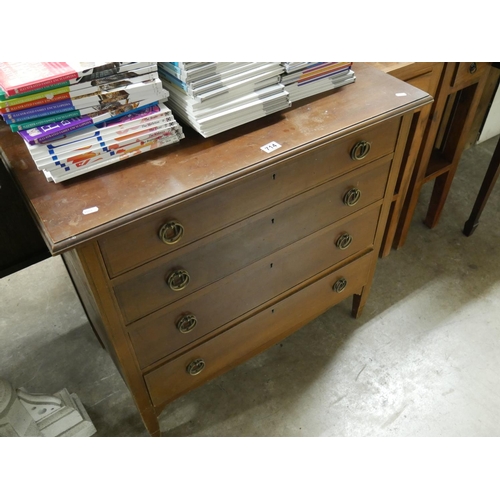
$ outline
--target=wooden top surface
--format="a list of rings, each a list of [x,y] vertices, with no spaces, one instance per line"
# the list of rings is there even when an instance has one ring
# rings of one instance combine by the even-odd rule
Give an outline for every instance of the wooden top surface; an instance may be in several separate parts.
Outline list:
[[[370,65],[388,74],[404,81],[408,81],[419,76],[429,72],[432,68],[442,63],[430,62],[369,62]]]
[[[43,173],[37,169],[21,137],[4,124],[0,125],[0,153],[20,188],[51,251],[56,254],[136,219],[154,212],[192,195],[251,172],[264,166],[345,134],[417,108],[433,101],[429,95],[367,64],[354,63],[356,82],[332,91],[295,103],[288,109],[206,139],[184,125],[185,138],[175,145],[164,147],[57,184],[47,182]],[[273,141],[283,146],[269,154],[259,148]],[[98,210],[84,216],[84,211],[95,206]]]

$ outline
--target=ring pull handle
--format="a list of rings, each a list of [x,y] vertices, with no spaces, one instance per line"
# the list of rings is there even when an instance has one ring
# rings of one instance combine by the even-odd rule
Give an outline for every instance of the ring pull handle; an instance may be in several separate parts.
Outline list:
[[[477,64],[474,62],[470,64],[469,68],[469,72],[470,74],[474,74],[477,70]]]
[[[351,151],[351,158],[354,160],[361,160],[365,158],[369,153],[371,148],[371,143],[367,142],[369,141],[360,141],[355,144]]]
[[[348,248],[351,245],[352,241],[352,236],[348,233],[344,233],[337,239],[336,243],[336,247],[340,249],[340,250],[344,250]]]
[[[187,371],[190,375],[195,376],[202,372],[205,367],[205,362],[202,358],[198,358],[191,362],[186,368]]]
[[[359,200],[361,196],[361,191],[357,188],[350,188],[344,195],[343,199],[343,203],[348,206],[354,206]]]
[[[196,326],[197,324],[197,319],[195,315],[191,314],[187,314],[183,316],[182,316],[178,322],[177,322],[176,326],[180,333],[184,333],[183,334],[191,332]]]
[[[170,288],[174,291],[180,291],[184,289],[188,284],[190,280],[190,276],[186,270],[177,270],[172,272],[167,279],[167,283]]]
[[[333,291],[337,292],[335,293],[340,293],[345,290],[345,289],[347,285],[347,281],[346,279],[342,277],[337,280],[332,287]]]
[[[160,239],[166,244],[174,244],[178,242],[182,237],[184,233],[184,229],[183,225],[178,222],[173,220],[166,223],[161,226],[158,234]]]

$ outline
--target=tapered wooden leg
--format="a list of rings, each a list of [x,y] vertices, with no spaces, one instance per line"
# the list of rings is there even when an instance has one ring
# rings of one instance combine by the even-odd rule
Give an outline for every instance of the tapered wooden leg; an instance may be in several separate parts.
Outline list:
[[[431,197],[426,217],[424,221],[425,225],[432,229],[438,224],[455,174],[456,168],[452,168],[454,169],[449,171],[436,178]]]
[[[353,297],[352,308],[351,313],[354,318],[359,318],[362,312],[367,299],[368,293],[363,293],[359,294],[354,294]]]
[[[161,435],[159,424],[158,417],[153,407],[149,407],[151,408],[141,410],[140,413],[143,422],[147,430],[152,437],[160,437]]]
[[[414,213],[418,203],[419,197],[423,184],[420,179],[414,179],[410,185],[400,216],[393,242],[393,248],[397,249],[402,247],[404,245],[410,228]],[[420,174],[420,178],[424,175]],[[415,172],[416,174],[420,173]]]
[[[467,236],[472,235],[479,223],[479,219],[494,186],[500,173],[500,138],[495,150],[484,178],[474,205],[469,218],[464,225],[463,233]]]

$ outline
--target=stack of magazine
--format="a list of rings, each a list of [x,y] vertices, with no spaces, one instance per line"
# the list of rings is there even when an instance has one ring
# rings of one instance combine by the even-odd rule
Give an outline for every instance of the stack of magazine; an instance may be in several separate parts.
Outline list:
[[[355,82],[355,76],[351,62],[282,62],[285,71],[280,80],[289,94],[289,98],[292,103],[302,99]]]
[[[156,148],[177,142],[184,137],[182,130],[165,103],[169,96],[158,76],[157,62],[109,62],[105,63],[0,63],[0,114],[11,129],[23,138],[39,170],[43,171],[48,181],[59,182],[108,165]]]
[[[289,107],[291,103],[284,85],[279,81],[285,69],[280,62],[158,62],[158,70],[165,89],[170,93],[169,105],[177,116],[205,137],[208,137]]]

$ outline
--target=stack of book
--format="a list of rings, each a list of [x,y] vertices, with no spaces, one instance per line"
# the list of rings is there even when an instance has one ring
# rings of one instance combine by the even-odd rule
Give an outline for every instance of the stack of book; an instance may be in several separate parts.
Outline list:
[[[164,103],[170,97],[159,78],[157,62],[111,62],[107,63],[0,63],[0,114],[6,123],[23,138],[39,170],[43,170],[48,181],[59,182],[168,144],[177,142],[184,137],[182,129]]]
[[[159,74],[165,89],[170,93],[169,104],[176,115],[203,136],[208,137],[286,108],[291,104],[284,86],[279,80],[285,68],[278,62],[158,62]]]
[[[282,62],[285,71],[280,80],[289,94],[289,98],[292,103],[302,99],[355,82],[355,75],[352,69],[352,62]]]

